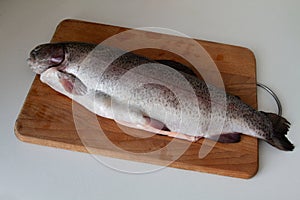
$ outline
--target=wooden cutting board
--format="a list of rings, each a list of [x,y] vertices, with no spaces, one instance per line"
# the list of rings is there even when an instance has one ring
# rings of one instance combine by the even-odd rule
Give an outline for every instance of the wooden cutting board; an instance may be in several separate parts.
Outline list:
[[[16,137],[25,142],[89,153],[91,148],[96,153],[106,156],[159,165],[164,165],[173,159],[167,149],[161,152],[159,156],[154,156],[148,152],[160,150],[174,141],[176,147],[171,151],[181,151],[181,146],[186,144],[190,145],[179,158],[167,165],[177,168],[242,178],[250,178],[256,174],[258,167],[258,140],[248,136],[242,136],[241,142],[232,144],[225,144],[217,143],[206,157],[199,158],[199,151],[204,142],[203,138],[195,143],[190,144],[188,142],[159,135],[143,138],[125,134],[116,124],[113,120],[97,117],[79,105],[40,82],[38,74],[34,80],[15,125]],[[216,64],[221,73],[227,91],[238,96],[245,102],[255,108],[257,107],[256,88],[256,66],[254,54],[247,48],[199,40],[195,40],[204,47]],[[76,41],[98,43],[115,34],[128,30],[127,28],[75,20],[64,20],[58,25],[51,42],[70,41]],[[181,62],[191,67],[191,65],[181,57],[167,51],[148,48],[135,52],[153,59],[166,59]],[[169,44],[174,45],[183,43],[188,39],[163,34],[143,32],[149,39],[167,37],[177,42]],[[82,141],[77,132],[78,128],[74,121],[74,117],[82,119],[85,125],[80,127],[80,133],[84,132],[87,137],[96,138],[91,140],[87,143]],[[99,128],[100,124],[107,139],[111,142],[111,145],[94,142],[99,135]],[[145,131],[128,130],[147,135]],[[74,105],[76,109],[76,117],[74,113]],[[206,145],[211,143],[205,139]],[[193,53],[186,49],[187,53]]]

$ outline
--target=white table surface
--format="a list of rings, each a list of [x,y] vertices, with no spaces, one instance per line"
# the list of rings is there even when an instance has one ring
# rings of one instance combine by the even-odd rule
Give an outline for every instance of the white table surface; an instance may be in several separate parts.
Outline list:
[[[197,0],[173,1],[169,0],[135,1],[98,0],[88,1],[58,0],[44,1],[28,1],[0,0],[0,89],[1,93],[0,114],[0,200],[95,199],[230,199],[297,199],[300,195],[300,153],[300,111],[299,107],[300,97],[299,91],[300,79],[300,2],[296,0]],[[87,154],[29,144],[19,141],[14,134],[14,124],[32,82],[34,75],[25,62],[29,52],[35,45],[49,41],[58,23],[65,18],[72,18],[129,27],[160,27],[174,29],[195,38],[244,46],[254,51],[257,61],[257,81],[267,84],[278,94],[283,106],[283,114],[292,124],[289,136],[297,148],[292,152],[282,152],[263,142],[260,143],[259,154],[259,170],[256,176],[249,180],[245,180],[171,168],[166,168],[153,173],[135,175],[118,172],[104,166]],[[274,102],[266,93],[258,92],[259,109],[277,111]]]

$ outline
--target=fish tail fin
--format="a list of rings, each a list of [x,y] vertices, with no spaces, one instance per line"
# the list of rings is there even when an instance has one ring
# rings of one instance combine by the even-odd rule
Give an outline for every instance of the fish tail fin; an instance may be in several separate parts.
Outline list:
[[[276,147],[282,150],[288,151],[292,151],[294,149],[294,145],[290,142],[286,136],[288,131],[289,131],[290,126],[290,122],[289,122],[284,118],[276,114],[272,113],[261,112],[263,113],[271,120],[273,127],[273,133],[271,138],[267,140],[267,142]]]

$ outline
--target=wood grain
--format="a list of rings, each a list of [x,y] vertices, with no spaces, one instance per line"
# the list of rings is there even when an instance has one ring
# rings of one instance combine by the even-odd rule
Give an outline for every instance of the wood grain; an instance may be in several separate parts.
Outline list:
[[[198,156],[200,147],[205,143],[203,139],[190,145],[178,159],[173,162],[168,149],[159,156],[147,153],[167,147],[172,141],[174,145],[173,152],[182,152],[182,146],[189,145],[189,142],[158,135],[152,135],[146,138],[132,136],[124,133],[113,120],[97,117],[79,105],[40,82],[39,76],[36,76],[15,124],[15,134],[21,141],[77,151],[98,153],[102,155],[118,158],[161,165],[171,162],[168,166],[182,169],[191,170],[241,178],[250,178],[256,174],[258,167],[258,140],[248,136],[243,136],[241,142],[232,144],[225,144],[217,143],[206,157],[201,160]],[[204,47],[216,64],[222,76],[227,92],[240,96],[243,101],[255,108],[257,107],[256,92],[256,69],[255,58],[252,52],[246,48],[200,40],[195,40]],[[99,43],[113,35],[126,31],[127,28],[74,20],[64,20],[58,25],[51,42],[68,41],[77,41],[95,43]],[[193,68],[191,64],[181,57],[167,51],[156,49],[147,48],[134,52],[153,59],[169,59],[181,62]],[[186,38],[141,31],[143,35],[151,39],[165,37],[180,43],[170,43],[170,45],[176,45],[186,42]],[[105,135],[113,145],[109,145],[96,139],[99,135],[99,123]],[[78,124],[74,124],[76,120],[85,122],[80,124],[80,133],[84,132],[88,140],[82,141],[83,137],[78,135]],[[129,129],[132,133],[140,135],[148,135],[144,131]],[[206,146],[214,143],[205,140]],[[77,109],[74,115],[74,108]],[[211,69],[203,69],[208,71]]]

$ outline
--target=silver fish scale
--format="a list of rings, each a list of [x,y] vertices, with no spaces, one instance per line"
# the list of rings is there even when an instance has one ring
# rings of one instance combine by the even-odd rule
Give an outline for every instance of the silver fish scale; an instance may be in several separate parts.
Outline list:
[[[115,69],[109,72],[112,76],[108,76],[101,80],[102,90],[110,95],[119,101],[128,103],[128,105],[135,106],[139,108],[147,115],[162,122],[171,130],[175,132],[187,132],[193,135],[200,132],[197,123],[190,123],[191,121],[195,122],[199,121],[199,114],[197,111],[199,104],[196,96],[194,93],[193,89],[183,76],[175,71],[159,64],[155,63],[141,65],[123,73],[123,69],[115,68]],[[118,69],[122,72],[117,72]],[[193,99],[193,94],[194,96],[194,102]]]

